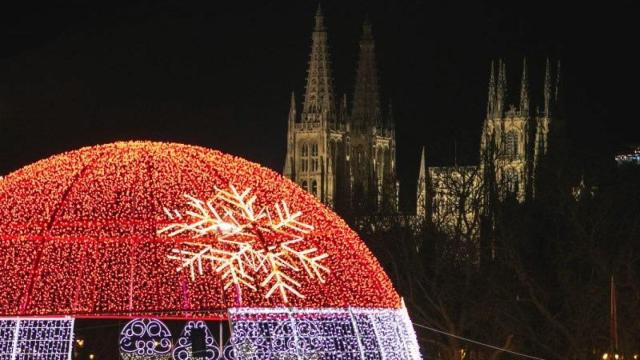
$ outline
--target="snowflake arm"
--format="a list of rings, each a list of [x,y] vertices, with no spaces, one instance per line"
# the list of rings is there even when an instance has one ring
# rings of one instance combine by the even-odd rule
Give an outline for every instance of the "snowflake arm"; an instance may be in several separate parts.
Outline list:
[[[212,250],[211,246],[194,243],[183,243],[186,245],[191,246],[202,247],[202,249],[196,252],[191,251],[187,250],[173,249],[171,253],[179,255],[169,255],[168,258],[173,260],[177,260],[182,262],[180,266],[176,270],[179,272],[188,267],[190,271],[190,274],[192,281],[195,280],[195,268],[197,267],[199,276],[203,274],[203,265],[202,267],[203,260],[214,260],[206,255]],[[215,264],[212,264],[214,267],[215,269]]]
[[[304,299],[305,297],[295,288],[299,288],[301,284],[284,273],[280,270],[280,266],[284,266],[296,269],[294,266],[281,259],[282,253],[275,254],[273,253],[267,253],[267,260],[271,269],[269,276],[260,284],[263,287],[267,287],[271,282],[273,284],[265,296],[268,300],[277,290],[279,292],[284,302],[287,303],[288,299],[287,293],[289,292],[300,298]]]
[[[177,219],[181,220],[186,216],[196,221],[194,222],[176,222],[158,230],[158,234],[166,233],[170,237],[179,235],[186,232],[190,232],[195,233],[196,237],[204,236],[211,233],[215,233],[227,235],[239,232],[241,230],[237,222],[231,221],[232,222],[224,221],[210,201],[206,203],[190,195],[186,194],[184,195],[188,200],[187,204],[191,206],[193,210],[184,211],[184,215],[177,210],[171,211],[165,208],[164,211],[170,220]]]
[[[291,214],[285,201],[281,201],[281,204],[275,203],[274,207],[278,216],[277,222],[272,221],[271,216],[269,216],[271,226],[274,231],[279,232],[283,232],[284,229],[288,229],[297,232],[301,233],[306,234],[313,230],[313,226],[310,225],[297,220],[303,213],[299,211]]]
[[[289,254],[296,258],[300,262],[307,273],[312,278],[317,277],[321,283],[325,283],[322,273],[329,273],[330,271],[327,267],[321,264],[321,261],[328,257],[328,254],[312,255],[318,250],[315,248],[310,248],[298,251],[292,248],[291,245],[304,241],[302,238],[298,238],[281,244],[281,247],[284,252]]]
[[[228,251],[217,249],[211,249],[211,257],[216,260],[218,266],[214,269],[218,273],[222,272],[222,279],[227,281],[224,285],[225,290],[235,284],[244,285],[255,291],[256,287],[252,283],[256,280],[248,273],[244,264],[246,255],[254,252],[252,245],[248,243],[242,243],[237,251]]]
[[[239,215],[250,222],[257,222],[265,216],[264,210],[260,211],[256,214],[253,207],[256,200],[256,195],[250,196],[251,188],[247,188],[241,193],[232,185],[230,185],[230,190],[228,191],[216,188],[217,193],[215,198],[221,200],[226,203],[231,205],[239,210],[240,214]]]

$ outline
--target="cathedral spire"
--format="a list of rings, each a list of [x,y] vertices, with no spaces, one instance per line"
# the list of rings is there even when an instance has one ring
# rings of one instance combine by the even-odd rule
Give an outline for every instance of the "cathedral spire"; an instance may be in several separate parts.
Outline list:
[[[498,76],[496,94],[496,98],[494,106],[495,108],[495,116],[500,118],[503,116],[504,112],[506,97],[506,65],[501,58],[498,64]]]
[[[426,162],[425,147],[423,146],[421,150],[420,166],[419,171],[419,179],[424,179],[426,176]]]
[[[490,67],[490,76],[488,89],[487,112],[487,116],[488,118],[492,116],[494,112],[495,101],[496,91],[496,86],[494,70],[494,62],[492,59]]]
[[[341,124],[346,124],[348,119],[348,108],[347,95],[345,94],[344,93],[340,102],[339,111],[340,112],[339,116],[339,120]]]
[[[529,87],[527,71],[527,62],[526,57],[523,60],[523,69],[521,82],[520,101],[520,114],[524,116],[529,116],[529,107],[530,103],[529,96]]]
[[[295,125],[297,114],[296,108],[295,95],[292,90],[291,95],[290,106],[288,120],[287,145],[287,154],[285,158],[285,163],[283,172],[285,176],[291,178],[291,177],[295,170],[292,165],[293,161],[291,157],[295,146],[294,141],[294,137]]]
[[[315,18],[315,24],[314,31],[326,31],[325,27],[324,26],[324,16],[322,10],[320,2],[316,11]]]
[[[360,50],[357,70],[352,113],[352,119],[354,127],[361,130],[375,126],[380,127],[381,123],[381,115],[377,71],[375,57],[375,49],[371,25],[367,17],[365,19],[362,28],[362,36],[359,45]]]
[[[295,123],[296,117],[296,109],[295,94],[293,90],[291,93],[290,106],[289,113],[289,117],[288,117],[290,125],[294,123]]]
[[[307,74],[307,79],[305,96],[303,106],[303,114],[309,114],[313,113],[320,114],[324,113],[331,114],[335,113],[335,107],[333,85],[333,81],[326,28],[324,24],[324,16],[319,5],[315,17],[315,25],[312,37],[312,45]],[[303,121],[317,121],[320,119],[316,116],[309,117],[304,115]]]
[[[544,113],[546,117],[550,116],[551,106],[552,94],[551,81],[551,75],[550,62],[547,57],[546,64],[545,74],[544,87]]]
[[[425,147],[423,146],[421,151],[421,155],[419,169],[418,179],[417,183],[416,214],[417,215],[422,218],[425,218],[427,214],[427,173],[426,160]]]
[[[557,62],[556,70],[555,83],[554,98],[554,102],[557,106],[558,105],[560,89],[561,73],[561,62],[559,59]]]
[[[394,117],[392,101],[390,100],[389,99],[387,114],[387,122],[386,127],[391,131],[395,131],[395,117]]]

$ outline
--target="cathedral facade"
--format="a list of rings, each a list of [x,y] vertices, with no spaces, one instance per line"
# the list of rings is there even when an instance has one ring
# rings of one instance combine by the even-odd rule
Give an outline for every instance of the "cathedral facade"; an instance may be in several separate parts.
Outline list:
[[[284,174],[326,204],[344,213],[360,214],[383,213],[397,213],[398,187],[395,164],[396,150],[395,127],[390,105],[385,112],[381,105],[376,65],[374,41],[370,24],[366,19],[362,27],[362,35],[359,45],[359,54],[352,106],[348,106],[346,94],[338,99],[335,93],[327,34],[322,11],[319,6],[316,13],[303,104],[299,113],[295,96],[292,92],[288,122],[287,147]]]
[[[346,95],[336,96],[334,86],[327,34],[320,6],[316,13],[304,95],[301,110],[292,92],[288,119],[287,150],[283,174],[343,215],[368,216],[373,215],[398,216],[398,193],[399,183],[396,176],[396,148],[395,125],[390,104],[384,110],[381,104],[377,73],[374,42],[371,24],[365,19],[359,44],[359,53],[353,98],[349,107]],[[547,59],[542,100],[534,103],[530,91],[528,70],[525,58],[522,67],[518,100],[513,102],[507,84],[506,64],[501,60],[490,65],[487,110],[481,132],[479,164],[471,166],[451,166],[427,167],[427,157],[423,147],[418,176],[415,213],[410,215],[412,223],[428,221],[444,231],[458,233],[471,238],[477,238],[480,227],[480,216],[492,192],[500,201],[510,197],[521,203],[534,196],[536,172],[548,149],[550,128],[556,114],[559,91],[560,68],[559,61],[553,77],[551,64]]]
[[[491,64],[486,117],[483,124],[480,145],[480,163],[474,166],[427,167],[424,149],[421,158],[418,179],[416,213],[418,218],[429,220],[439,228],[452,233],[461,234],[470,238],[476,238],[479,234],[481,214],[493,195],[499,200],[511,198],[521,203],[535,196],[535,181],[537,172],[548,151],[551,125],[557,119],[560,78],[560,63],[558,63],[553,77],[549,59],[546,63],[543,94],[541,104],[533,110],[527,65],[526,58],[523,62],[518,104],[509,103],[506,69],[506,65],[502,60]]]

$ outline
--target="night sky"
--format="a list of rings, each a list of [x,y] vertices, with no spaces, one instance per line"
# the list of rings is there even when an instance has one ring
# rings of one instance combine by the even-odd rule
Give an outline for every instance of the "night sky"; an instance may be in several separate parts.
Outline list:
[[[130,1],[122,4],[79,1],[53,5],[31,4],[0,8],[0,175],[39,159],[82,146],[128,139],[156,139],[202,145],[238,155],[282,171],[290,91],[295,90],[300,106],[317,1],[209,2],[174,1]],[[393,101],[398,130],[398,165],[404,194],[410,192],[415,181],[420,146],[426,144],[431,165],[453,163],[455,141],[459,162],[473,163],[478,152],[479,134],[486,104],[489,61],[493,58],[505,58],[513,103],[517,100],[522,57],[527,55],[535,98],[540,98],[545,56],[562,59],[569,135],[576,162],[605,156],[629,143],[640,142],[640,123],[635,106],[640,99],[635,11],[631,11],[631,2],[562,5],[552,2],[509,2],[486,4],[481,2],[373,1],[323,1],[332,54],[337,93],[352,97],[359,35],[363,16],[368,13],[373,25],[384,102]]]

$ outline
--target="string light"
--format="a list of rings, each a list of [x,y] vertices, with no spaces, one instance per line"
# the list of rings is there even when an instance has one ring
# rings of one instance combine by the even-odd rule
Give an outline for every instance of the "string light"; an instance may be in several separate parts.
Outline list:
[[[398,308],[401,300],[380,265],[356,234],[339,217],[293,183],[270,170],[236,157],[200,147],[156,142],[122,142],[72,151],[37,162],[4,177],[0,184],[0,261],[3,275],[0,279],[0,314],[10,316],[73,315],[79,317],[162,317],[214,319],[226,319],[225,309],[232,306],[274,307],[286,305],[303,308],[340,307]],[[246,288],[239,295],[237,286],[226,287],[221,274],[212,274],[191,280],[188,271],[176,272],[176,261],[166,257],[180,245],[193,240],[192,235],[180,234],[170,238],[156,235],[156,230],[171,224],[163,209],[190,210],[182,194],[189,194],[198,199],[209,199],[216,189],[229,189],[230,185],[251,190],[256,210],[286,202],[288,207],[302,213],[304,222],[313,228],[304,237],[304,249],[315,248],[318,254],[328,254],[321,264],[331,272],[321,271],[324,282],[311,278],[305,270],[286,273],[298,286],[291,286],[305,297],[289,296],[287,303],[282,296],[265,297],[264,293]],[[280,234],[265,233],[265,245],[280,245],[284,241]],[[262,281],[257,278],[250,284],[259,290]],[[271,215],[277,217],[275,208]]]
[[[224,359],[220,346],[219,346],[209,328],[204,321],[188,321],[186,325],[185,325],[173,351],[173,358],[177,360],[191,360],[197,357],[197,358],[205,360],[213,360]],[[204,353],[198,354],[194,358],[192,339],[192,331],[195,329],[199,329],[203,331],[205,343]]]
[[[220,359],[281,358],[294,354],[308,358],[388,358],[420,359],[416,338],[402,302],[382,268],[358,236],[338,216],[292,182],[270,170],[231,155],[199,147],[157,142],[124,142],[80,149],[46,159],[21,169],[3,178],[0,184],[0,276],[0,316],[55,316],[138,318],[129,322],[121,332],[120,348],[123,359],[183,358],[191,345],[186,327],[174,348],[170,331],[158,318],[194,319],[189,329],[204,328],[206,349],[219,346],[206,356]],[[230,344],[218,345],[202,320],[232,320]],[[224,267],[224,257],[241,252],[246,270],[235,263],[234,271]],[[204,256],[187,263],[186,258],[206,249]],[[216,257],[213,272],[200,267],[211,263],[211,257]],[[206,215],[205,222],[198,225],[197,217]]]
[[[163,322],[157,319],[134,319],[125,325],[120,334],[120,355],[125,360],[160,359],[171,359],[171,351],[172,347],[171,336],[171,332]]]
[[[236,350],[236,360],[259,359],[284,359],[288,358],[319,359],[402,359],[417,360],[421,358],[413,329],[404,308],[398,309],[374,309],[352,308],[328,309],[264,308],[239,308],[230,310],[230,316],[233,326],[232,340]]]
[[[74,319],[68,317],[64,318],[30,318],[26,319],[18,318],[0,318],[0,358],[23,359],[69,360],[71,356],[73,337],[73,331]]]

